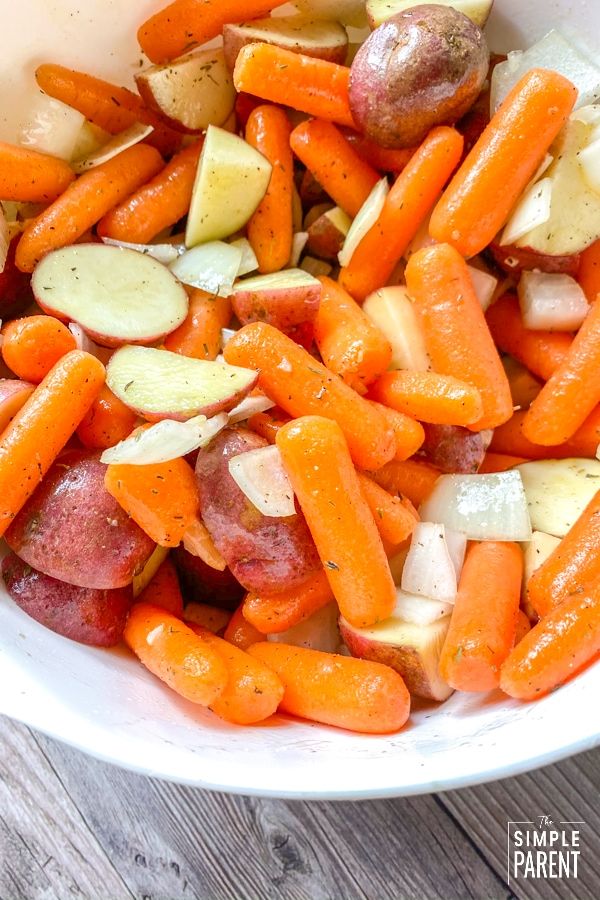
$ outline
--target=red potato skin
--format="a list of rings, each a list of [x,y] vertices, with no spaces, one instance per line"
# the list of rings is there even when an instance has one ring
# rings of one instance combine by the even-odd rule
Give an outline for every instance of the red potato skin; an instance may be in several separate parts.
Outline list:
[[[0,318],[4,321],[20,316],[33,301],[33,294],[31,286],[31,278],[29,274],[21,272],[16,266],[15,259],[16,248],[21,235],[16,235],[10,242],[4,269],[0,274]]]
[[[34,390],[34,385],[18,379],[0,379],[0,433],[3,431],[29,398]]]
[[[221,432],[208,447],[200,451],[196,466],[202,518],[217,548],[224,558],[236,579],[249,591],[267,594],[279,592],[284,585],[288,588],[301,584],[322,567],[313,541],[303,516],[300,512],[293,516],[282,518],[265,517],[250,503],[229,474],[228,465],[230,459],[244,452],[268,446],[268,442],[249,430],[228,428]]]
[[[429,463],[444,473],[453,474],[475,474],[483,462],[488,444],[484,439],[481,432],[473,432],[460,426],[423,424],[425,432],[425,440],[418,454]]]
[[[322,287],[318,284],[286,288],[285,287],[255,292],[238,290],[232,296],[232,307],[235,314],[243,325],[258,321],[265,322],[288,334],[298,326],[314,322],[319,309]]]
[[[337,263],[338,255],[342,248],[346,239],[346,235],[337,228],[335,224],[326,214],[322,214],[311,224],[307,227],[308,238],[306,246],[307,251],[311,254],[322,259]]]
[[[530,271],[536,269],[543,272],[553,274],[566,274],[576,277],[579,269],[580,255],[576,254],[561,256],[542,254],[532,249],[525,247],[518,247],[514,245],[500,245],[497,241],[493,241],[487,249],[488,255],[499,268],[508,275],[518,277],[524,271]]]
[[[225,61],[228,68],[233,71],[238,54],[244,46],[259,41],[284,48],[293,52],[301,53],[341,65],[345,63],[347,52],[347,42],[336,45],[330,45],[319,48],[311,46],[310,53],[300,39],[294,47],[288,41],[282,42],[278,41],[276,35],[265,32],[259,38],[243,32],[238,25],[225,24],[223,28],[223,49]]]
[[[2,560],[2,575],[9,595],[22,610],[42,625],[58,634],[83,644],[109,648],[120,642],[133,597],[131,586],[110,590],[91,589],[72,585],[46,575],[32,568],[14,553],[10,553]]]
[[[331,204],[331,200],[320,184],[309,170],[305,170],[301,178],[298,190],[304,208],[314,207],[314,206],[327,203]]]
[[[244,589],[235,578],[228,568],[222,571],[216,570],[209,566],[198,557],[194,556],[180,546],[171,553],[177,570],[181,589],[186,603],[195,602],[205,602],[224,609],[234,611],[240,603],[245,593]]]
[[[48,576],[81,587],[104,590],[126,587],[142,569],[155,548],[155,544],[124,511],[104,487],[106,466],[100,462],[100,454],[77,450],[70,450],[60,456],[36,491],[15,518],[6,533],[5,538],[10,548],[28,564]]]

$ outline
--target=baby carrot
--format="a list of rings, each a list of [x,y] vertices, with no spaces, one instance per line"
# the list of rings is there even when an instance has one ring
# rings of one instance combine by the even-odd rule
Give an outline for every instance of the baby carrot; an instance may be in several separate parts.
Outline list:
[[[137,421],[137,417],[105,384],[85,415],[77,429],[77,436],[83,445],[90,449],[106,449],[113,446],[130,435]]]
[[[581,255],[577,278],[578,281],[590,303],[595,302],[600,292],[600,240],[596,240],[593,244],[584,250]]]
[[[16,253],[16,264],[21,271],[31,272],[42,257],[53,250],[73,243],[94,225],[103,215],[156,173],[162,166],[162,159],[155,149],[144,144],[137,144],[82,175],[52,204],[30,223],[21,236]]]
[[[51,316],[41,315],[34,315],[9,322],[3,329],[2,356],[7,366],[21,379],[37,384],[42,381],[53,366],[69,351],[76,349],[76,341],[70,331],[63,323]]]
[[[0,195],[3,200],[23,202],[51,202],[61,195],[76,176],[68,163],[61,159],[5,142],[0,142]]]
[[[334,595],[344,618],[357,627],[364,627],[390,617],[395,603],[395,588],[382,542],[370,510],[362,495],[359,481],[340,427],[331,420],[316,416],[308,416],[290,423],[280,430],[276,441],[286,470],[305,516]]]
[[[294,167],[290,144],[291,127],[287,116],[283,110],[275,106],[263,105],[253,110],[249,116],[245,132],[246,141],[268,159],[273,168],[267,192],[248,224],[248,237],[259,263],[259,272],[264,273],[273,273],[287,266],[291,256],[293,231],[292,210],[292,198]]]
[[[400,675],[391,668],[380,663],[302,648],[282,643],[261,642],[252,646],[249,651],[252,656],[262,661],[278,675],[284,685],[285,691],[279,707],[281,711],[326,724],[364,733],[383,734],[398,731],[405,723],[410,713],[410,696]]]
[[[353,128],[354,124],[350,110],[348,96],[349,68],[319,59],[290,51],[265,43],[253,43],[242,48],[237,58],[233,76],[236,89],[252,94],[274,103],[290,106],[301,112]]]
[[[226,628],[223,636],[226,641],[243,650],[247,650],[252,644],[262,641],[264,636],[261,631],[257,630],[243,615],[243,607],[239,606],[234,612]]]
[[[361,158],[344,136],[331,122],[319,119],[311,119],[296,126],[291,135],[291,148],[333,201],[351,216],[355,217],[380,177],[379,173]]]
[[[396,266],[438,197],[444,185],[460,160],[464,140],[453,128],[439,127],[431,131],[397,178],[387,197],[379,218],[357,247],[348,265],[341,270],[340,281],[344,288],[358,301],[362,301],[371,293],[387,284]]]
[[[600,304],[593,304],[571,345],[562,364],[553,374],[533,401],[523,421],[523,435],[533,442],[547,446],[563,443],[572,437],[600,401]]]
[[[290,418],[278,408],[274,407],[268,411],[256,414],[249,418],[247,423],[248,427],[267,440],[271,445],[275,443],[277,433],[281,427],[289,422]]]
[[[34,385],[28,383],[17,379],[8,379],[2,378],[0,381],[0,436],[5,429],[30,397],[35,389]]]
[[[219,297],[199,289],[193,289],[190,295],[188,315],[182,324],[164,339],[164,349],[192,358],[214,360],[221,351],[221,331],[228,325],[231,318],[231,303],[229,298]]]
[[[140,187],[107,214],[99,221],[97,230],[99,235],[123,241],[146,244],[163,230],[175,224],[188,212],[199,158],[204,141],[200,140],[188,146],[175,155],[156,176]]]
[[[500,684],[500,667],[514,646],[519,608],[523,565],[522,551],[517,544],[491,541],[473,544],[467,552],[449,628],[440,657],[439,668],[441,676],[456,690],[477,692],[491,690]]]
[[[590,662],[600,650],[600,585],[597,580],[586,585],[580,593],[567,597],[561,605],[551,611],[530,630],[508,656],[501,669],[500,688],[510,696],[522,700],[538,699],[560,685]]]
[[[527,585],[527,598],[541,618],[572,595],[582,593],[586,584],[600,578],[600,491],[590,502],[565,536],[546,560],[534,572]]]
[[[512,414],[512,400],[508,381],[473,287],[467,266],[455,249],[447,244],[438,244],[420,250],[411,256],[406,269],[407,288],[414,301],[415,309],[423,326],[426,345],[435,372],[455,377],[478,389],[483,403],[483,416],[470,426],[474,430],[493,428],[508,420]]]
[[[394,459],[401,461],[408,459],[419,450],[425,439],[425,432],[421,423],[410,417],[378,402],[369,399],[369,401],[382,415],[394,432],[396,440],[396,451]]]
[[[564,361],[573,339],[572,335],[567,333],[529,330],[524,327],[517,298],[513,295],[507,294],[491,305],[486,314],[486,319],[494,341],[500,350],[513,356],[533,373],[545,381],[549,379],[553,373]]]
[[[274,8],[282,4],[283,0],[212,0],[176,0],[152,16],[140,26],[137,35],[140,46],[148,58],[154,63],[166,63],[183,54],[196,45],[204,43],[220,35],[224,24],[240,22],[265,16]]]
[[[421,421],[434,424],[460,425],[465,426],[479,420],[483,412],[481,397],[477,389],[449,375],[440,375],[430,372],[404,371],[384,372],[384,374],[371,386],[369,397],[398,411]]]
[[[508,455],[501,453],[491,452],[487,452],[481,465],[478,470],[478,474],[488,474],[506,471],[529,460],[525,457]]]
[[[146,108],[140,96],[125,88],[117,86],[96,77],[55,64],[42,64],[36,69],[35,76],[39,87],[48,95],[76,109],[95,125],[112,134],[116,134],[127,129],[137,122],[151,125],[154,129],[145,142],[155,146],[163,155],[170,155],[181,145],[181,135],[164,124],[156,114]]]
[[[426,462],[416,459],[408,459],[404,461],[394,460],[388,463],[377,471],[369,473],[376,482],[391,494],[395,494],[406,497],[417,507],[429,496],[441,472]]]
[[[32,494],[71,436],[103,385],[105,374],[104,367],[96,358],[84,352],[75,350],[60,359],[12,420],[0,437],[0,535],[4,534],[16,514]]]
[[[405,498],[393,496],[364,473],[357,473],[361,492],[373,516],[377,528],[383,540],[390,545],[400,544],[410,536],[419,520],[419,516],[411,502]]]
[[[398,174],[404,169],[415,152],[417,148],[397,149],[384,148],[365,136],[352,130],[344,129],[344,135],[361,159],[380,172],[384,173],[388,172]]]
[[[544,446],[532,442],[525,437],[522,430],[523,423],[526,415],[526,411],[516,411],[510,420],[494,430],[490,448],[493,452],[510,454],[525,457],[529,459],[538,459],[580,457],[595,458],[597,449],[600,443],[600,406],[597,406],[581,426],[570,439],[561,444],[549,446]]]
[[[549,148],[572,110],[577,97],[577,90],[572,83],[556,72],[543,69],[532,69],[524,75],[509,93],[458,170],[432,214],[429,230],[431,237],[442,243],[450,243],[463,257],[470,257],[480,252],[491,242],[505,222],[519,197],[535,173]]]
[[[334,280],[322,275],[319,279],[322,286],[321,301],[314,324],[314,337],[325,365],[359,393],[364,394],[368,385],[385,372],[390,364],[392,356],[392,348],[384,334],[366,315],[354,300]]]
[[[229,678],[226,664],[221,655],[177,618],[163,609],[137,602],[132,608],[123,635],[125,642],[138,657],[145,667],[187,700],[205,706],[215,703],[226,687]]]
[[[224,348],[225,360],[233,365],[259,369],[259,384],[266,394],[286,412],[293,416],[310,415],[326,416],[337,422],[343,431],[355,463],[361,468],[376,470],[395,455],[395,438],[392,430],[379,412],[296,343],[273,327],[264,323],[254,323],[241,328]]]
[[[182,619],[184,606],[176,569],[172,561],[168,557],[163,562],[147,586],[138,596],[137,602],[161,608],[179,619]]]
[[[262,634],[280,633],[303,621],[333,600],[333,594],[324,571],[320,571],[298,587],[284,588],[280,593],[266,595],[249,593],[244,600],[242,610],[245,620]]]

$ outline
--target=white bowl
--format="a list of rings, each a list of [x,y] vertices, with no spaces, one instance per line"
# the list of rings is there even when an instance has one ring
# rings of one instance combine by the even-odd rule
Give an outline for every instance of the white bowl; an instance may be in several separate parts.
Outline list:
[[[351,799],[397,796],[455,788],[515,774],[591,748],[600,742],[597,696],[600,691],[600,664],[590,668],[573,682],[535,704],[517,704],[498,693],[482,696],[458,694],[441,706],[424,707],[414,713],[405,730],[391,737],[362,736],[281,717],[260,727],[234,728],[179,698],[150,676],[124,649],[108,651],[84,647],[51,633],[23,614],[0,589],[0,711],[102,759],[144,773],[204,788],[276,797]],[[28,83],[23,76],[36,62],[53,60],[127,82],[139,59],[134,37],[136,24],[165,2],[116,0],[64,0],[59,4],[47,4],[45,0],[22,0],[17,4],[2,4],[0,27],[4,40],[1,80],[3,109],[8,97],[22,98]],[[572,32],[579,20],[585,36],[600,30],[600,4],[595,0],[537,0],[498,0],[489,28],[493,50],[521,47],[553,26]],[[15,99],[3,132],[9,135],[22,99]]]

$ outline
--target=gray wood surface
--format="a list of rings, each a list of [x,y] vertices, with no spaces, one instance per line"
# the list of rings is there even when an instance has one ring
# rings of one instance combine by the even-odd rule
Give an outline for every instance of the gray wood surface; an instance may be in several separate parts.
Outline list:
[[[503,900],[590,899],[600,897],[600,818],[597,808],[600,783],[600,750],[518,778],[442,795],[350,804],[285,802],[212,794],[134,775],[92,759],[19,725],[0,718],[0,900],[53,900],[66,898],[164,900],[333,900]],[[544,814],[558,820],[583,820],[581,866],[578,880],[506,883],[506,822]]]

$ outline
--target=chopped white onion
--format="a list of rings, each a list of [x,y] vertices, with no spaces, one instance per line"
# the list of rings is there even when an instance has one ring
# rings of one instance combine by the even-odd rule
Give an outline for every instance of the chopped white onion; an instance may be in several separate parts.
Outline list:
[[[488,309],[491,303],[498,285],[498,279],[489,273],[481,269],[468,265],[469,272],[474,289],[480,304],[484,312]]]
[[[453,609],[453,605],[449,603],[406,592],[399,589],[396,593],[396,602],[392,616],[414,625],[428,625],[443,618],[451,613]]]
[[[70,160],[75,149],[85,118],[80,112],[37,89],[19,129],[18,141],[21,146],[65,160]]]
[[[579,328],[590,309],[587,299],[582,289],[575,279],[566,274],[527,271],[522,273],[518,286],[518,293],[524,326],[532,330],[573,331]]]
[[[446,545],[456,573],[457,582],[459,581],[465,557],[467,544],[467,538],[465,534],[445,527],[445,535]]]
[[[535,228],[547,222],[550,217],[551,208],[552,180],[549,176],[527,187],[514,208],[501,236],[500,245],[514,244],[522,237]]]
[[[343,247],[338,255],[338,259],[341,266],[347,266],[359,244],[376,222],[380,215],[389,192],[389,186],[387,178],[382,178],[374,187],[354,219],[346,237]]]
[[[327,276],[331,273],[333,268],[332,265],[322,260],[306,255],[300,264],[300,268],[307,272],[314,277]]]
[[[234,329],[224,328],[221,331],[221,344],[224,348],[228,342],[238,332]]]
[[[457,586],[456,571],[446,543],[444,525],[428,521],[418,523],[413,532],[410,546],[402,574],[401,587],[403,591],[452,604],[456,596]]]
[[[308,232],[295,232],[292,241],[292,245],[289,263],[289,268],[296,268],[298,265],[303,251],[307,243],[309,237]]]
[[[243,276],[258,269],[258,260],[250,243],[247,238],[243,237],[229,242],[231,246],[238,248],[242,255],[237,274],[238,278]]]
[[[233,424],[247,419],[254,415],[265,411],[275,406],[274,402],[264,395],[247,396],[235,407],[229,413],[229,424]]]
[[[182,282],[191,286],[202,289],[211,294],[226,297],[230,296],[233,291],[233,285],[238,273],[242,258],[242,249],[218,240],[196,246],[187,251],[169,266],[174,275]]]
[[[87,156],[73,163],[73,169],[78,175],[106,162],[143,140],[153,131],[153,126],[135,123],[122,132],[116,135],[100,148]]]
[[[228,424],[229,418],[226,413],[221,413],[209,419],[202,415],[194,417],[184,422],[165,419],[146,429],[136,431],[133,435],[104,451],[101,457],[102,463],[110,464],[148,465],[162,463],[184,456],[209,443],[212,438]]]
[[[600,194],[600,139],[595,139],[579,153],[579,163],[582,169],[584,178],[588,185],[595,193]]]
[[[68,327],[76,342],[77,349],[84,351],[94,356],[106,365],[114,352],[112,349],[100,346],[90,339],[86,332],[78,323],[70,322]]]
[[[10,241],[8,223],[2,206],[0,204],[0,274],[4,272]]]
[[[166,265],[168,265],[174,261],[185,252],[185,244],[160,243],[154,244],[141,244],[128,242],[106,237],[102,237],[103,243],[114,246],[136,251],[149,256]]]
[[[268,446],[240,454],[229,460],[229,472],[240,489],[251,502],[263,515],[271,517],[287,517],[295,514],[294,493],[286,471],[283,465],[277,446]]]
[[[531,539],[531,525],[526,497],[520,473],[514,469],[505,472],[479,475],[443,475],[437,480],[432,492],[421,508],[420,513],[423,520],[443,523],[447,528],[464,533],[469,540],[526,541]]]

